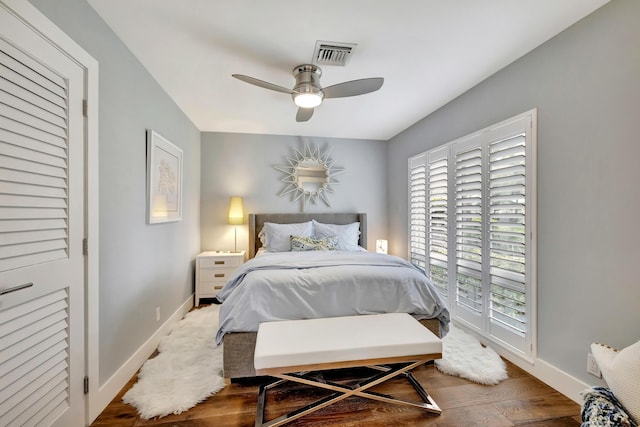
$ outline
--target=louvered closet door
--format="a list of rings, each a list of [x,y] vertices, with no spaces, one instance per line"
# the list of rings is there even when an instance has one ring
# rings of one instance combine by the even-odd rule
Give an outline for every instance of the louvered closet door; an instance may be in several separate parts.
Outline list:
[[[0,293],[0,426],[54,425],[67,426],[84,425],[84,400],[82,386],[84,374],[84,336],[83,265],[82,244],[84,224],[83,209],[83,120],[82,116],[83,72],[78,65],[51,46],[13,16],[0,4]]]

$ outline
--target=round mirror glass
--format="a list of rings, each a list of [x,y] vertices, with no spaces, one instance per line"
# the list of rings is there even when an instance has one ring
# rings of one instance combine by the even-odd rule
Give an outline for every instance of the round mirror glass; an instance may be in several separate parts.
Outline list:
[[[307,193],[314,193],[319,191],[323,188],[326,187],[328,175],[326,166],[316,159],[305,159],[295,166],[297,179],[296,180],[298,187]]]

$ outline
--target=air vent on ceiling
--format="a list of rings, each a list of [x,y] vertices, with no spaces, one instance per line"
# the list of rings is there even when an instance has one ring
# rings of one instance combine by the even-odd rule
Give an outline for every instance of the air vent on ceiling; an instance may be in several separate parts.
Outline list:
[[[357,44],[335,42],[317,41],[316,44],[313,57],[313,64],[322,65],[345,66],[349,60],[352,52],[356,45]]]

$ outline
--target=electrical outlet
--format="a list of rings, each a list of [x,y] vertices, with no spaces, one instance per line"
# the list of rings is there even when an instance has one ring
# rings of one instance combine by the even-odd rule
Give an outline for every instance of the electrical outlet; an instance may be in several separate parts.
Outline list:
[[[591,353],[588,353],[587,358],[587,372],[599,378],[601,378],[601,372],[596,361],[594,357]]]
[[[160,321],[161,318],[160,307],[156,307],[155,309],[156,321]]]

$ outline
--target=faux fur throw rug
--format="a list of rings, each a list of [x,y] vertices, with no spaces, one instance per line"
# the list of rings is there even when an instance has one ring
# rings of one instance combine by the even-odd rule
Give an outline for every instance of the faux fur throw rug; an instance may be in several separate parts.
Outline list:
[[[481,384],[490,385],[494,385],[507,378],[506,366],[504,362],[494,350],[489,347],[483,347],[476,338],[451,324],[449,333],[443,339],[443,358],[435,361],[436,367],[442,372],[447,374],[461,377]]]
[[[145,363],[138,374],[138,381],[123,397],[124,402],[135,407],[142,418],[147,419],[182,413],[225,387],[225,383],[222,374],[222,363],[223,357],[222,346],[215,345],[215,334],[217,330],[219,305],[212,305],[187,313],[186,317],[175,325],[170,334],[161,339],[158,349],[159,354]]]

